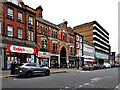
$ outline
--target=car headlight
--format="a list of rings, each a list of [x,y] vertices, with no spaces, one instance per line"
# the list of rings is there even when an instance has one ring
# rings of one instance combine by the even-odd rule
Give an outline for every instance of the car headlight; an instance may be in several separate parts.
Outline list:
[[[21,69],[19,72],[23,72]]]

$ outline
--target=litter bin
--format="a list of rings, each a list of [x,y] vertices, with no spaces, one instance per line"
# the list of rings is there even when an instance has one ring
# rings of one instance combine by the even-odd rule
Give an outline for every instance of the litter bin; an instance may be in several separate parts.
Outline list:
[[[15,67],[19,64],[13,64],[12,62],[11,67],[11,75],[14,75],[15,73]]]

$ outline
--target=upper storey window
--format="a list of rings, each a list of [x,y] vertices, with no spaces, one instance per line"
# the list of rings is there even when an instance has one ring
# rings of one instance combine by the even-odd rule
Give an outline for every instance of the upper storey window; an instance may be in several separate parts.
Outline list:
[[[12,8],[8,8],[8,18],[13,19],[13,9]]]
[[[29,16],[29,24],[32,25],[33,25],[33,17]]]
[[[18,12],[18,21],[21,22],[22,22],[22,13],[20,12]]]

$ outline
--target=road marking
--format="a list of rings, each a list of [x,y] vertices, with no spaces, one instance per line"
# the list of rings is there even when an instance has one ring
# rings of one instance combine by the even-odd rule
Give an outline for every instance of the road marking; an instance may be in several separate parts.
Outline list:
[[[78,86],[80,87],[84,86],[82,85]]]

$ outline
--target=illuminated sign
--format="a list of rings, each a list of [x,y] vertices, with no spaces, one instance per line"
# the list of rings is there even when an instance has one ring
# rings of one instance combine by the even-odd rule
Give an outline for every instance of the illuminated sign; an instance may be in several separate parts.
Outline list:
[[[11,45],[7,44],[7,48],[6,51],[9,52],[22,53],[35,54],[36,54],[36,50],[37,52],[36,48],[25,47],[21,46]]]

